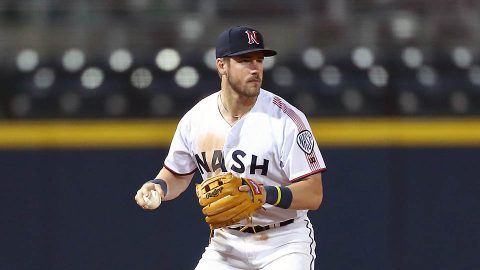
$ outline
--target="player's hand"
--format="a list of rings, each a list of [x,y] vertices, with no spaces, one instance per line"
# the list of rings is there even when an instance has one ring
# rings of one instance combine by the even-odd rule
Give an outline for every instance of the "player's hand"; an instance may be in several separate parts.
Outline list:
[[[264,187],[263,184],[258,184],[258,182],[254,181],[259,187],[262,195],[262,204],[264,204],[266,200],[266,192]],[[238,189],[243,192],[251,192],[251,190],[249,186],[247,185],[241,185]]]
[[[153,190],[157,191],[160,196],[160,197],[163,201],[164,195],[163,191],[160,185],[148,182],[147,182],[138,190],[135,196],[135,200],[138,205],[144,209],[154,210],[150,208],[149,208],[147,203],[144,199],[144,196],[149,196],[151,190]]]

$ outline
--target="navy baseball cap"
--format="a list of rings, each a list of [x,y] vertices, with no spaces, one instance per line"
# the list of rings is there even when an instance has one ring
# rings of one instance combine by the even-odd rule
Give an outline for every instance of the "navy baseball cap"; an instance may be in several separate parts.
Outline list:
[[[235,56],[252,52],[261,51],[263,52],[265,57],[277,55],[276,51],[269,49],[265,49],[263,39],[263,37],[260,32],[252,28],[241,26],[237,26],[226,30],[220,34],[217,41],[216,50],[216,58],[219,58],[227,56]]]

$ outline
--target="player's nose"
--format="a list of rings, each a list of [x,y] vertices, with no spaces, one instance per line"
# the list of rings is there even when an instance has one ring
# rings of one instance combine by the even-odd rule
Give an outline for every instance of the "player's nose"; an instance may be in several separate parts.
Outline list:
[[[253,73],[257,73],[261,72],[261,71],[263,68],[263,62],[259,60],[253,60],[252,62],[251,60],[250,68],[252,72]]]

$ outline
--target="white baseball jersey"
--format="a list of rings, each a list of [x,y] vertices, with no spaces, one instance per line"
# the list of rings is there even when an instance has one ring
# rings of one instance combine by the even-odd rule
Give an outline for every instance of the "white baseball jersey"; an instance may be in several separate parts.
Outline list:
[[[281,98],[261,88],[260,93],[255,104],[250,111],[241,118],[232,126],[224,119],[219,110],[217,100],[220,92],[216,92],[200,101],[180,120],[164,165],[168,170],[181,175],[190,174],[198,170],[204,180],[216,175],[228,172],[246,178],[250,178],[265,185],[277,185],[286,186],[305,177],[326,170],[325,164],[310,127],[304,114]],[[253,224],[264,225],[295,218],[305,217],[307,210],[282,209],[265,203],[264,208],[257,210],[253,217]]]

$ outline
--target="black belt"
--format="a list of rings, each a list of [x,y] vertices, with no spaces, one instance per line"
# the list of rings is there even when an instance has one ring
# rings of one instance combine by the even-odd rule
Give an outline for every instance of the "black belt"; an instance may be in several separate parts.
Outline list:
[[[279,223],[268,225],[264,226],[258,225],[252,227],[248,227],[248,225],[244,230],[243,228],[245,227],[229,227],[229,229],[237,230],[248,233],[256,233],[268,230],[274,228],[285,226],[294,222],[294,219],[288,219],[290,220],[283,221]]]

